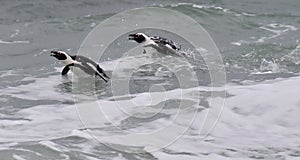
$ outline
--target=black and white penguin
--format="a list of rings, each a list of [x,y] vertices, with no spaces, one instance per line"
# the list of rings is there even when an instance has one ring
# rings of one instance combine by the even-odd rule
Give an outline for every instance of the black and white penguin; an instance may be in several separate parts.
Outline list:
[[[172,41],[162,37],[154,36],[149,36],[143,33],[136,33],[134,34],[129,34],[129,40],[133,40],[142,45],[143,45],[144,49],[144,52],[145,54],[147,49],[148,51],[148,48],[153,48],[158,52],[165,54],[173,54],[177,55],[177,53],[181,50],[181,46]]]
[[[104,80],[106,83],[109,78],[105,73],[103,69],[96,63],[90,59],[86,57],[79,55],[72,56],[62,51],[50,51],[51,55],[60,61],[61,61],[66,65],[63,69],[61,74],[64,75],[66,75],[67,74],[69,70],[78,69],[89,75],[94,75],[98,76]]]

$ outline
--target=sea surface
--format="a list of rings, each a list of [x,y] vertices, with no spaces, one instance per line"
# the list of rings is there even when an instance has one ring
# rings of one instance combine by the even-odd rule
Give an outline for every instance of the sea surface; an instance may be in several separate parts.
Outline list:
[[[255,159],[278,160],[300,160],[300,154],[300,49],[300,0],[181,0],[152,1],[144,0],[53,0],[49,1],[37,0],[0,0],[0,160],[7,160],[221,160],[251,160]],[[211,73],[204,60],[188,60],[179,56],[163,55],[159,53],[143,54],[141,48],[136,48],[127,55],[123,51],[138,44],[127,41],[126,35],[110,46],[99,46],[108,48],[109,52],[98,61],[111,78],[110,82],[106,84],[98,80],[87,78],[74,78],[71,72],[66,78],[59,75],[64,65],[49,55],[51,50],[63,50],[75,56],[88,34],[100,24],[111,17],[125,11],[145,7],[155,7],[174,10],[188,16],[196,21],[208,32],[218,48],[222,58],[226,76],[226,83],[215,85],[211,83]],[[162,35],[180,43],[187,51],[193,47],[175,34],[152,29],[143,29],[150,34]],[[220,107],[215,110],[214,106]]]

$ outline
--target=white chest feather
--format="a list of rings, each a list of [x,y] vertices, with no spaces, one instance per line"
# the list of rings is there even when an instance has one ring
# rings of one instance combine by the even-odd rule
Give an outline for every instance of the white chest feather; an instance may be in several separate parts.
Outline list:
[[[71,66],[70,69],[75,76],[80,77],[87,77],[92,76],[86,73],[81,69],[77,67]]]
[[[69,56],[68,55],[66,60],[63,60],[63,63],[66,65],[73,64],[71,63],[76,63],[76,61],[75,61]]]

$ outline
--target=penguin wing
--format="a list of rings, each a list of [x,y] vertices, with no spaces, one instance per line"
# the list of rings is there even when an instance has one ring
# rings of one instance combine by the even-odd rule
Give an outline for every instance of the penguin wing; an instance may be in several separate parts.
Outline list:
[[[110,79],[106,74],[102,68],[97,64],[97,70],[98,72],[103,74],[103,76],[109,79]]]
[[[157,50],[158,52],[166,54],[176,55],[176,50],[175,50],[164,44],[160,43],[156,44],[150,44],[143,46],[146,47],[151,47]]]
[[[72,66],[79,68],[85,72],[89,74],[92,74],[90,72],[92,71],[88,68],[83,66],[84,65],[72,63],[70,64],[65,66],[62,71],[62,75],[64,75],[68,73],[70,69],[71,65]]]
[[[95,63],[86,62],[86,65],[89,66],[90,69],[93,70],[94,74],[98,76],[106,82],[109,82],[103,77],[107,77],[108,79],[108,77],[101,68]],[[99,72],[98,68],[100,68],[101,69]],[[102,72],[103,76],[101,74]]]
[[[86,57],[79,55],[74,55],[76,56],[72,56],[72,59],[83,64],[85,64],[89,63],[95,66],[98,64],[96,63],[92,60]]]
[[[172,41],[162,37],[154,36],[155,37],[151,37],[151,41],[152,40],[159,45],[163,45],[166,46],[171,49],[177,50],[181,50],[181,46],[176,43]]]
[[[89,71],[89,72],[93,72],[95,73],[91,73],[96,75],[98,76],[104,80],[106,82],[108,81],[103,77],[109,78],[105,73],[103,69],[96,63],[92,60],[86,57],[79,55],[75,55],[77,56],[72,56],[72,60],[73,59],[79,62],[80,64],[81,62],[81,68],[85,68],[82,66],[86,66],[85,71],[88,72],[89,69]],[[103,76],[101,75],[102,73],[103,75]],[[89,68],[88,70],[87,68],[88,68]]]
[[[95,76],[96,74],[98,76],[102,79],[107,83],[108,81],[101,75],[97,72],[95,72]]]
[[[61,75],[62,74],[63,75],[65,75],[69,72],[70,68],[70,66],[74,66],[74,63],[71,64],[67,65],[63,68]]]

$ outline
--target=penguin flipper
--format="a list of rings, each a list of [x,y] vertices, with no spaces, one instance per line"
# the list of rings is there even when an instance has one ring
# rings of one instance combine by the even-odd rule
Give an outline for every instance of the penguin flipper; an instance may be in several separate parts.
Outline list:
[[[96,67],[98,72],[103,74],[103,76],[109,79],[110,79],[106,74],[102,68],[101,69],[99,65],[96,66],[98,67]]]
[[[96,72],[95,71],[95,75],[99,76],[102,80],[103,79],[106,83],[108,82],[103,76]]]
[[[74,66],[74,63],[73,63],[71,64],[70,64],[64,67],[61,74],[64,75],[65,75],[69,72],[70,68],[70,66]]]
[[[63,69],[61,74],[64,75],[66,75],[70,69],[69,66],[65,66]]]

